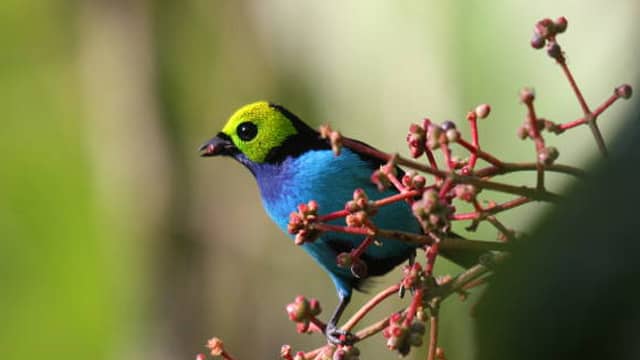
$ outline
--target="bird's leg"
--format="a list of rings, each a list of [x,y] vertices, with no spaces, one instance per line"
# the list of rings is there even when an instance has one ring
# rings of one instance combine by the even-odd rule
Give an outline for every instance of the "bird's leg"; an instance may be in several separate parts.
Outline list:
[[[336,326],[344,310],[350,301],[350,295],[339,295],[339,303],[338,305],[326,326],[325,334],[329,343],[336,345],[351,345],[356,340],[355,336],[351,333],[347,331],[341,329]]]

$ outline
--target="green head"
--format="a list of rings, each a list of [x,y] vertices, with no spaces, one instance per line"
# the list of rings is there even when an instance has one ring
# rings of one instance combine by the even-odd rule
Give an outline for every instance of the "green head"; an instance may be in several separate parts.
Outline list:
[[[228,155],[247,165],[251,164],[274,163],[281,161],[288,156],[294,156],[309,149],[320,148],[327,148],[327,143],[319,138],[318,133],[303,122],[296,116],[281,106],[264,101],[260,101],[243,106],[237,110],[229,119],[220,133],[200,148],[202,156]]]

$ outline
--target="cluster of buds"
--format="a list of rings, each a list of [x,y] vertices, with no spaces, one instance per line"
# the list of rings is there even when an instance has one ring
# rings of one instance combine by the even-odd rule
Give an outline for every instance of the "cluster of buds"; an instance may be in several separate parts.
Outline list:
[[[425,130],[431,122],[428,118],[425,118],[422,126],[415,124],[411,124],[409,128],[409,132],[407,135],[406,140],[409,146],[409,149],[412,157],[416,158],[419,157],[424,153],[425,149],[426,132]]]
[[[353,199],[349,201],[345,204],[345,210],[350,213],[346,217],[347,226],[356,227],[368,226],[368,216],[374,216],[377,212],[377,207],[371,202],[363,189],[357,188],[359,189],[354,190]]]
[[[223,341],[217,337],[213,337],[207,341],[206,347],[209,349],[211,355],[215,357],[220,356],[221,356],[225,353]],[[198,357],[205,359],[204,354],[198,354]]]
[[[419,263],[415,263],[411,265],[408,265],[403,268],[404,276],[401,282],[401,287],[404,291],[404,289],[428,289],[433,283],[433,278],[427,276],[422,267]]]
[[[379,188],[377,189],[381,191],[391,186],[392,183],[390,177],[397,178],[397,174],[398,170],[395,155],[387,163],[383,165],[378,169],[373,172],[371,176],[371,181]]]
[[[454,209],[448,204],[440,198],[435,190],[431,189],[425,192],[420,200],[416,201],[412,206],[412,210],[414,215],[419,221],[424,232],[427,233],[434,231],[445,232],[450,228],[449,216],[453,213]]]
[[[480,191],[476,186],[469,184],[457,184],[454,189],[455,196],[460,199],[467,202],[472,202],[476,199],[477,195]]]
[[[424,322],[416,318],[410,325],[407,325],[403,314],[399,313],[394,313],[389,320],[389,324],[383,331],[383,335],[387,340],[386,344],[389,349],[397,351],[400,355],[405,356],[409,353],[412,346],[417,347],[421,346],[423,342],[423,338],[426,328]]]
[[[439,148],[442,144],[446,144],[459,140],[460,134],[453,121],[446,121],[439,125],[433,122],[428,118],[424,118],[422,126],[415,123],[411,124],[406,139],[412,157],[416,158],[425,153],[427,149],[434,150]]]
[[[418,174],[412,171],[408,172],[403,176],[401,181],[403,185],[408,190],[419,190],[423,189],[426,184],[426,178],[422,175]]]
[[[298,207],[297,212],[292,212],[289,217],[288,230],[289,234],[295,234],[295,245],[301,245],[306,242],[313,242],[321,233],[320,231],[313,229],[311,225],[317,221],[318,215],[318,206],[317,202],[312,200],[307,204],[300,204]]]
[[[286,360],[306,360],[305,354],[303,351],[299,351],[294,354],[292,349],[290,345],[282,345],[280,352],[280,355],[281,359]]]
[[[555,39],[557,35],[564,32],[567,28],[568,23],[566,17],[560,17],[554,20],[547,18],[541,20],[536,23],[533,36],[531,40],[531,46],[536,49],[541,49],[546,46],[548,55],[560,63],[564,63],[565,59],[564,55],[560,47],[557,43]]]
[[[455,122],[448,120],[445,121],[439,126],[433,123],[427,128],[427,140],[426,145],[431,149],[436,149],[441,147],[441,145],[446,145],[452,142],[456,142],[460,138],[460,134],[456,126]]]
[[[334,131],[329,125],[322,125],[319,130],[321,139],[328,139],[331,145],[332,150],[336,156],[340,155],[343,144],[343,139],[342,135],[338,131]]]
[[[317,315],[321,314],[321,308],[318,300],[314,299],[309,300],[302,296],[297,296],[294,301],[286,306],[286,310],[290,320],[296,323],[296,330],[300,333],[304,333],[309,331],[310,325]]]
[[[343,345],[339,345],[335,350],[332,357],[325,360],[359,360],[360,353],[359,349],[353,346]]]

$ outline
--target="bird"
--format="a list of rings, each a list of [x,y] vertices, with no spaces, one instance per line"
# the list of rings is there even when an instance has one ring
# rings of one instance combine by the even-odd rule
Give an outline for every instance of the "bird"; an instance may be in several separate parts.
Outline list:
[[[372,201],[399,193],[394,189],[380,190],[371,180],[371,173],[384,165],[384,161],[347,147],[343,148],[338,156],[333,152],[329,141],[321,137],[319,132],[308,125],[283,106],[266,101],[259,101],[243,106],[233,113],[219,133],[198,148],[202,157],[220,156],[231,157],[248,169],[254,177],[259,188],[263,206],[267,214],[288,237],[295,237],[288,232],[289,215],[301,204],[316,200],[323,212],[327,213],[344,209],[346,202],[352,198],[355,189],[362,189]],[[304,242],[301,246],[328,274],[336,288],[339,302],[325,328],[325,335],[331,344],[345,344],[353,335],[338,328],[338,321],[351,299],[353,290],[361,290],[369,277],[384,275],[399,265],[414,258],[417,246],[394,239],[378,239],[383,246],[368,246],[361,256],[368,270],[366,276],[360,276],[349,269],[338,266],[336,259],[339,254],[353,250],[364,240],[363,236],[328,232],[311,242]],[[380,208],[374,218],[376,227],[418,233],[422,232],[420,225],[407,202],[397,202]],[[464,256],[460,261],[452,260],[468,268],[477,257]]]

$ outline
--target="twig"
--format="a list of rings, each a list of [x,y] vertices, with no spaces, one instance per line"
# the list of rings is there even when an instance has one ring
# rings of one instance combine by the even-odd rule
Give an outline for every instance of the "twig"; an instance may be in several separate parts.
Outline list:
[[[356,312],[342,327],[342,330],[349,331],[363,318],[374,308],[378,305],[384,300],[390,296],[397,293],[400,287],[400,284],[395,284],[378,293]]]

